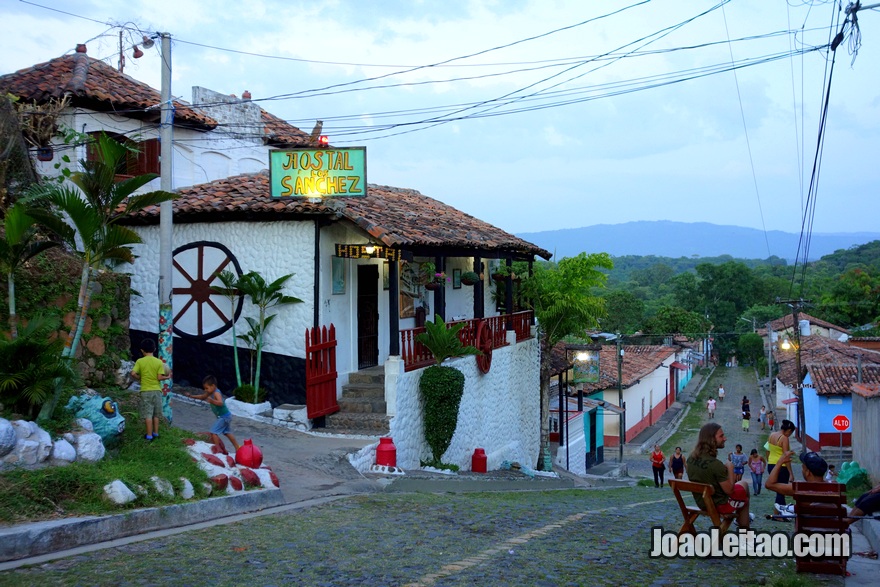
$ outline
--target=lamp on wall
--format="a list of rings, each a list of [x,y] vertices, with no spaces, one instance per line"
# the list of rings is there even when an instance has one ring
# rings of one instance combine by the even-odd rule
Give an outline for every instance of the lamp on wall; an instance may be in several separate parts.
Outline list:
[[[151,37],[147,35],[143,35],[143,40],[142,45],[145,49],[149,49],[153,47],[154,46],[154,42],[152,38]]]
[[[373,255],[375,252],[375,246],[371,245],[367,245],[364,249],[367,255]]]
[[[137,59],[142,58],[144,54],[137,45],[134,45],[133,58]]]

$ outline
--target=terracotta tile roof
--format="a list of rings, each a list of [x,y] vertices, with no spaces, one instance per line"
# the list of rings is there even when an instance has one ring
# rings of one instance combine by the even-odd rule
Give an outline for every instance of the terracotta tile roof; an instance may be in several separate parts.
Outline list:
[[[181,196],[172,203],[174,223],[190,223],[232,221],[298,219],[304,216],[332,216],[337,214],[335,210],[320,203],[312,203],[302,199],[274,199],[269,197],[269,175],[267,170],[255,173],[223,178],[207,183],[175,190]],[[140,211],[124,221],[124,224],[146,225],[159,223],[159,206],[152,206]]]
[[[347,198],[328,198],[315,204],[299,199],[271,199],[268,170],[252,174],[245,174],[177,190],[181,197],[172,203],[176,222],[188,223],[224,220],[269,220],[300,215],[326,215],[346,218],[389,247],[412,249],[440,247],[454,247],[478,253],[487,251],[550,257],[550,252],[414,190],[369,185],[367,197]],[[156,224],[159,220],[159,207],[149,207],[127,220],[126,224]]]
[[[853,389],[853,385],[859,382],[859,367],[852,365],[845,366],[811,364],[806,367],[817,395],[842,395],[849,396]],[[880,384],[880,364],[862,364],[861,369],[861,382],[867,384]]]
[[[158,120],[160,113],[158,109],[144,110],[159,104],[160,93],[148,85],[120,72],[102,61],[90,57],[83,51],[57,58],[0,77],[0,92],[8,92],[28,101],[43,103],[51,99],[70,95],[74,105],[98,111],[121,112],[132,118]],[[183,124],[202,129],[214,129],[218,123],[212,118],[180,101],[175,101],[175,124]]]
[[[842,333],[850,333],[845,328],[814,317],[803,312],[799,312],[798,320],[808,320],[811,324],[822,327],[835,330]],[[777,332],[793,328],[793,314],[787,314],[769,323],[772,330]]]
[[[298,147],[307,146],[310,141],[310,134],[303,131],[280,118],[266,111],[261,108],[261,116],[264,124],[263,133],[267,143],[275,146],[286,147]]]
[[[853,384],[852,389],[853,393],[868,399],[875,398],[880,398],[880,384]]]
[[[869,364],[880,365],[880,352],[854,347],[844,343],[820,336],[813,335],[801,337],[801,367],[805,370],[807,366],[812,364],[821,365],[854,366],[858,363],[860,356],[862,364]],[[792,387],[798,382],[795,349],[783,350],[780,345],[775,352],[775,359],[779,369],[778,378],[783,384]]]
[[[643,378],[651,374],[676,352],[677,347],[658,345],[623,345],[624,354],[621,369],[622,388],[628,388],[634,385]],[[602,345],[600,349],[600,360],[599,364],[600,376],[598,384],[584,384],[584,393],[590,393],[601,390],[616,388],[618,380],[617,373],[616,345]],[[566,342],[560,342],[553,348],[551,357],[552,373],[557,375],[565,370],[568,365],[565,356]]]

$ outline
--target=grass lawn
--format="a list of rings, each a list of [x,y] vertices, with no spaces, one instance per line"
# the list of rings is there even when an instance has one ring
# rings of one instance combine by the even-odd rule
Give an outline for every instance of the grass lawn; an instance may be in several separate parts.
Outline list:
[[[194,437],[191,433],[167,426],[162,426],[160,439],[149,442],[144,439],[144,423],[137,417],[137,394],[126,390],[104,390],[104,394],[118,401],[120,412],[126,417],[126,428],[116,446],[108,449],[103,461],[95,463],[74,463],[66,466],[46,467],[34,470],[14,469],[0,474],[0,525],[4,525],[77,516],[117,513],[127,510],[183,502],[182,498],[164,496],[156,491],[151,491],[129,504],[119,507],[103,497],[103,486],[119,478],[136,493],[140,493],[135,487],[152,488],[151,476],[157,475],[169,481],[178,494],[183,485],[181,476],[193,484],[197,498],[207,497],[201,483],[208,478],[186,451],[182,439]],[[52,427],[47,427],[54,438],[61,435]]]

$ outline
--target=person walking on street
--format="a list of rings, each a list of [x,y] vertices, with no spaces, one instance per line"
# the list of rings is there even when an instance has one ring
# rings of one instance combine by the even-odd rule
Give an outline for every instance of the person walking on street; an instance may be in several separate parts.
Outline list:
[[[758,420],[761,424],[761,430],[764,431],[767,418],[767,412],[766,407],[762,404],[759,414]]]
[[[744,470],[748,458],[742,451],[742,445],[737,444],[735,448],[735,452],[729,454],[729,460],[733,463],[734,469],[735,481],[739,482],[743,478]]]
[[[669,457],[669,471],[671,472],[675,479],[681,479],[683,478],[685,463],[681,447],[675,447],[674,454]]]
[[[742,402],[741,405],[741,410],[745,412],[750,412],[750,401],[747,396],[743,396]]]
[[[708,415],[709,419],[714,419],[714,416],[716,408],[716,401],[711,397],[708,398],[707,405]]]
[[[725,391],[722,384],[719,384],[718,395],[719,401],[723,401],[725,396]]]
[[[755,496],[759,495],[762,487],[762,478],[766,465],[766,461],[764,457],[759,455],[757,449],[752,449],[749,457],[748,464],[751,474],[753,485],[753,491]]]
[[[785,460],[780,464],[778,464],[783,454],[789,453],[790,448],[789,437],[793,434],[796,428],[793,422],[789,420],[783,420],[779,431],[776,431],[770,434],[767,445],[768,449],[768,472],[771,476],[774,470],[777,466],[781,469],[774,478],[774,482],[785,484],[789,482],[790,478],[790,472]],[[786,504],[785,495],[777,492],[775,500],[775,508],[778,513],[786,513]]]
[[[742,411],[741,416],[742,414],[742,426],[743,432],[748,433],[750,426],[750,411]]]
[[[775,416],[773,411],[769,411],[767,415],[767,420],[769,428],[771,432],[775,430]]]
[[[655,487],[663,487],[664,483],[665,461],[665,457],[662,452],[659,445],[655,443],[653,451],[650,456],[650,460],[652,464],[652,469],[655,483]]]

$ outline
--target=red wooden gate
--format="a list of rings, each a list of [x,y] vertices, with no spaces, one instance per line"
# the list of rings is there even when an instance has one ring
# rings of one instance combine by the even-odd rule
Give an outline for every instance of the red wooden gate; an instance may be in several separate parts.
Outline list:
[[[307,417],[311,419],[338,412],[339,408],[336,397],[336,382],[337,376],[335,351],[337,343],[335,333],[335,326],[331,323],[330,327],[314,327],[306,330],[306,393]]]

